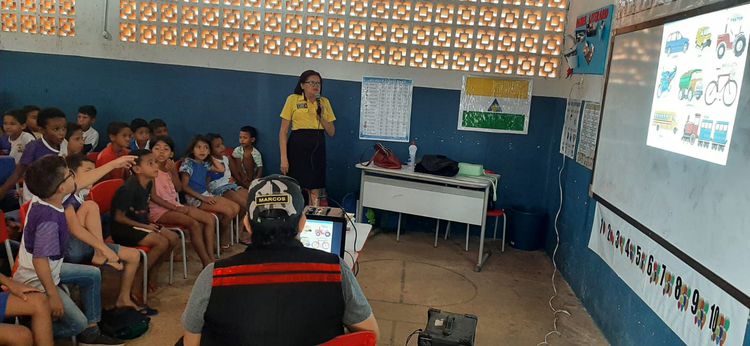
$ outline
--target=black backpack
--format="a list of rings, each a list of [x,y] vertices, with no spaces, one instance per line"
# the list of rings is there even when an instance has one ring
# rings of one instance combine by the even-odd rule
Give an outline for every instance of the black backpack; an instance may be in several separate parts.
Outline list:
[[[443,155],[425,155],[415,168],[415,172],[425,173],[430,174],[449,177],[455,176],[459,172],[458,162],[450,159]]]
[[[109,336],[123,340],[129,340],[137,338],[144,334],[148,331],[150,322],[150,317],[144,315],[132,308],[115,308],[115,309],[103,311],[99,325],[101,332]]]

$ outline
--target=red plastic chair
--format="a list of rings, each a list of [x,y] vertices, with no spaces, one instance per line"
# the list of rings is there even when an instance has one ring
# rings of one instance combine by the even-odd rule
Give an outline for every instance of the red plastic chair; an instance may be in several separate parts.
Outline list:
[[[0,210],[0,243],[4,244],[5,249],[10,268],[13,268],[15,263],[10,245],[8,231],[4,212]]]
[[[325,343],[321,344],[321,346],[376,346],[376,333],[369,331],[362,331],[360,332],[350,333],[339,336]]]
[[[111,211],[112,200],[116,192],[124,183],[123,179],[109,179],[96,184],[91,188],[89,198],[99,205],[100,213],[104,214]]]
[[[96,162],[97,158],[98,158],[99,152],[90,152],[86,154],[86,157],[91,160],[95,162]]]

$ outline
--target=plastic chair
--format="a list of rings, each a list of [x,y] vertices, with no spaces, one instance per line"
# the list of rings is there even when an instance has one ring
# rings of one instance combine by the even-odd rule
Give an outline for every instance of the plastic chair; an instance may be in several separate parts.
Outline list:
[[[369,331],[361,331],[342,335],[320,345],[323,346],[376,346],[376,333]]]
[[[5,213],[2,211],[0,211],[0,243],[3,243],[4,245],[10,269],[13,268],[15,264],[10,244],[7,226],[5,218]]]
[[[97,158],[98,158],[99,152],[92,152],[94,151],[87,153],[86,156],[89,159],[95,162],[96,162]]]
[[[503,226],[502,239],[501,252],[504,252],[505,243],[507,238],[506,237],[506,232],[507,218],[506,214],[503,209],[496,209],[492,210],[488,210],[486,217],[495,217],[495,222],[493,236],[493,240],[496,240],[499,218],[502,217],[503,219]],[[469,235],[470,225],[467,224],[466,231],[465,247],[465,251],[469,251],[468,245],[469,239]],[[446,229],[444,239],[448,239],[450,232],[450,222],[449,220]],[[438,229],[436,226],[436,234],[434,247],[437,247],[437,241]],[[438,227],[439,225],[439,219],[438,221]]]
[[[109,179],[94,185],[91,189],[89,196],[99,207],[101,215],[111,212],[112,201],[117,190],[124,184],[124,180],[120,179]],[[143,299],[146,304],[148,295],[148,254],[151,250],[151,247],[139,246],[134,248],[139,251],[143,268]],[[180,235],[183,254],[183,275],[187,279],[187,262],[185,256],[186,247],[185,240],[185,236],[183,231],[179,229],[172,229]],[[170,256],[169,284],[173,284],[174,256],[174,250]]]
[[[0,183],[4,183],[12,174],[15,170],[16,166],[15,158],[8,156],[0,156]]]

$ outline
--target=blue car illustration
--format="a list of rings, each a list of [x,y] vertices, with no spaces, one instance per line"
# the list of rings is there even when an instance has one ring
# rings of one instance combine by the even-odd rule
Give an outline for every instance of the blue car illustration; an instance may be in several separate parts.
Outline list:
[[[669,35],[665,47],[665,53],[668,54],[686,52],[689,46],[689,39],[683,36],[680,31],[675,31]]]

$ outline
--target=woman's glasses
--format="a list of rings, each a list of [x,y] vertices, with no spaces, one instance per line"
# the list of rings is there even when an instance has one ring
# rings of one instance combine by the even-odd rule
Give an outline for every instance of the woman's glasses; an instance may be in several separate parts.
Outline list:
[[[313,87],[317,87],[321,86],[322,83],[321,82],[313,81],[308,81],[304,83],[307,84]]]

